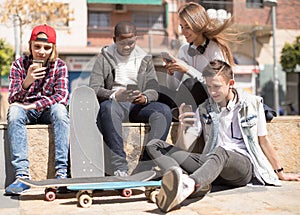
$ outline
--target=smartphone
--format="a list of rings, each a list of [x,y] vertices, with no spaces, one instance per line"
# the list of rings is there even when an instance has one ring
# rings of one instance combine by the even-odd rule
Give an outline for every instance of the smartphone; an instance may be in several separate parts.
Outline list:
[[[138,90],[138,86],[135,84],[128,84],[127,87],[128,92],[129,90],[133,91]]]
[[[167,63],[172,62],[172,59],[168,52],[161,52],[162,58],[164,58],[165,59]]]
[[[34,65],[35,64],[38,64],[38,68],[44,67],[43,66],[44,61],[42,60],[33,60]]]
[[[184,105],[182,109],[183,114],[184,113],[189,112],[193,112],[192,105]]]

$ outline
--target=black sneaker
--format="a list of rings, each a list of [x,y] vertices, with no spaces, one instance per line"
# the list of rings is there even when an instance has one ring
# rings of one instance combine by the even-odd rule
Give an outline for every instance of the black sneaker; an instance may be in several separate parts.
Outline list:
[[[62,169],[63,170],[57,170],[56,173],[55,178],[61,180],[66,179],[67,177],[67,171]],[[62,193],[61,194],[72,192],[66,188],[68,187],[58,187],[56,192],[58,193]]]

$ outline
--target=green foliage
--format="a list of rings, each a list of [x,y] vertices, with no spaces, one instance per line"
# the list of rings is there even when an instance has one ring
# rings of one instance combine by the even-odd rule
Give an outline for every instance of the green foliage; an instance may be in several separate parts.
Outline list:
[[[3,77],[3,75],[7,75],[9,74],[11,65],[14,59],[14,52],[12,48],[4,41],[6,40],[0,39],[0,73]]]
[[[298,36],[293,44],[287,43],[285,43],[281,53],[281,57],[280,62],[282,66],[284,71],[290,72],[294,72],[297,64],[300,65],[300,36]]]

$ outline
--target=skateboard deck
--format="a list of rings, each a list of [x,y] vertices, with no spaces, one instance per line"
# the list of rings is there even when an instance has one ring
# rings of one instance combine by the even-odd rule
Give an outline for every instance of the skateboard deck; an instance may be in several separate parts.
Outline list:
[[[37,181],[26,179],[19,178],[18,180],[27,185],[31,187],[40,187],[44,188],[51,187],[65,187],[73,185],[92,184],[104,183],[109,182],[131,181],[142,181],[140,182],[148,181],[155,177],[156,173],[155,171],[144,171],[146,172],[141,172],[136,174],[125,177],[114,176],[100,177],[85,177],[77,178],[55,179],[49,179],[38,181]]]
[[[148,181],[156,176],[156,171],[145,171],[130,176],[124,177],[115,176],[101,177],[86,177],[78,178],[56,179],[49,179],[38,181],[34,181],[32,180],[19,178],[18,180],[27,185],[31,187],[36,187],[45,188],[45,198],[47,201],[51,201],[55,200],[56,196],[56,190],[60,187],[68,187],[75,191],[80,190],[77,194],[77,198],[89,198],[90,202],[88,201],[90,205],[86,204],[86,200],[78,203],[83,207],[88,207],[91,205],[91,196],[94,190],[118,190],[122,189],[122,195],[128,197],[132,194],[132,190],[129,188],[145,186],[150,187],[155,187],[160,186],[160,182],[154,181]],[[85,187],[83,186],[93,185],[95,189],[91,189],[91,187]],[[152,192],[154,189],[148,190],[148,193]],[[149,198],[151,198],[150,194],[147,194]],[[115,184],[115,187],[111,186]],[[125,181],[126,183],[121,184]],[[115,183],[118,185],[116,187]]]
[[[87,86],[81,86],[76,88],[72,93],[70,104],[70,146],[71,174],[72,178],[85,177],[103,177],[105,172],[104,165],[104,160],[103,137],[96,124],[97,115],[100,107],[97,99],[93,89],[92,89]]]

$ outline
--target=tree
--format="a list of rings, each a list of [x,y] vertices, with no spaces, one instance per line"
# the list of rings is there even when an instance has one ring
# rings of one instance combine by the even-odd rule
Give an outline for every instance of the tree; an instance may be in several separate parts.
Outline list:
[[[25,25],[29,25],[32,27],[38,24],[48,24],[54,27],[68,26],[69,22],[75,19],[73,17],[74,11],[70,9],[68,4],[61,0],[24,0],[20,1],[10,0],[6,0],[4,4],[0,6],[1,9],[0,22],[5,23],[9,25],[18,25],[20,32],[20,44],[18,44],[20,48],[20,54],[22,53],[21,46],[22,45],[23,27]]]
[[[2,112],[2,106],[3,108],[2,101],[2,85],[1,81],[2,75],[8,75],[10,70],[10,67],[13,61],[14,57],[14,52],[12,48],[2,39],[0,39],[0,121],[2,116],[1,114]]]
[[[280,62],[282,66],[284,71],[290,72],[294,72],[297,65],[297,64],[300,65],[300,36],[298,36],[297,35],[296,40],[293,44],[287,43],[285,43],[281,53],[281,57]]]
[[[10,70],[10,67],[14,59],[14,52],[11,46],[6,43],[3,39],[0,39],[0,78],[2,74],[3,75],[8,75]],[[1,85],[1,78],[0,80],[0,87]]]

